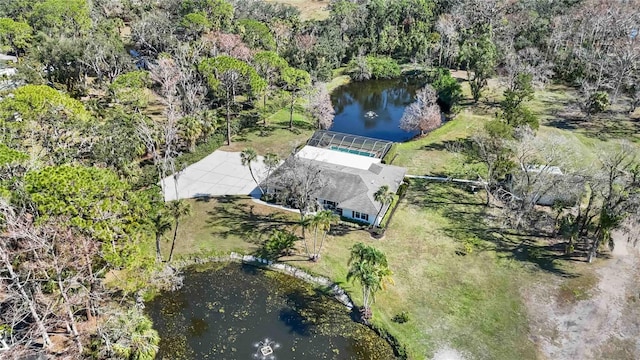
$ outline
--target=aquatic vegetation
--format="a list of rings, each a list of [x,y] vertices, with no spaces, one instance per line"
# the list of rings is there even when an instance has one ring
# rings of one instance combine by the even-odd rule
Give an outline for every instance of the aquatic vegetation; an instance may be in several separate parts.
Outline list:
[[[352,321],[350,312],[344,305],[327,296],[325,292],[290,276],[245,265],[230,264],[224,267],[214,264],[208,269],[203,265],[186,269],[184,285],[179,291],[161,293],[147,304],[147,309],[161,337],[158,359],[206,358],[225,359],[252,359],[256,353],[256,344],[268,339],[279,346],[272,345],[271,353],[265,349],[264,359],[302,359],[317,358],[341,360],[346,359],[394,359],[393,351],[387,342],[366,326]]]

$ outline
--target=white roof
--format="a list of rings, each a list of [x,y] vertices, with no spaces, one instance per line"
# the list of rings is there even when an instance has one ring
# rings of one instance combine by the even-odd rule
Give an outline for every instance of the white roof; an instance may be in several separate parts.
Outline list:
[[[12,76],[16,74],[17,72],[18,71],[14,68],[2,68],[4,69],[0,69],[0,76]]]
[[[0,54],[0,61],[6,61],[17,62],[17,57],[4,54]]]
[[[368,170],[372,164],[380,164],[381,159],[359,155],[349,153],[335,150],[333,150],[306,145],[295,156],[306,159],[319,161],[332,164],[354,168],[365,170]]]
[[[559,166],[536,165],[527,165],[525,169],[525,171],[531,172],[534,173],[539,173],[544,172],[555,175],[563,175],[563,173]]]

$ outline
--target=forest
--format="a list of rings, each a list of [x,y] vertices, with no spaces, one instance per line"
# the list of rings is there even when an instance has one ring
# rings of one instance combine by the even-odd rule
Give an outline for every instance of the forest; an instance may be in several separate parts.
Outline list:
[[[496,208],[503,226],[520,231],[536,231],[540,215],[536,202],[543,191],[560,187],[580,201],[554,204],[551,218],[566,255],[579,251],[591,263],[603,246],[614,247],[612,233],[637,226],[640,209],[640,162],[637,145],[638,126],[617,137],[615,144],[597,154],[600,166],[566,164],[567,143],[540,140],[536,135],[544,120],[532,105],[535,91],[558,85],[577,94],[569,105],[576,108],[576,129],[596,118],[614,129],[620,117],[630,120],[640,104],[640,2],[633,0],[332,0],[326,2],[326,16],[303,18],[299,9],[283,3],[249,0],[0,0],[0,55],[0,68],[15,68],[15,73],[0,76],[0,337],[9,348],[0,353],[1,358],[22,359],[37,355],[54,358],[155,359],[159,338],[143,309],[144,300],[161,290],[179,285],[179,272],[173,267],[175,246],[180,243],[180,224],[188,219],[194,205],[184,200],[164,202],[161,181],[220,147],[228,147],[254,130],[277,142],[282,133],[297,135],[332,126],[331,85],[338,77],[352,82],[399,77],[407,71],[418,72],[430,83],[412,110],[417,118],[433,116],[436,99],[449,121],[463,121],[467,109],[487,107],[490,119],[471,138],[447,143],[447,150],[462,155],[466,164],[448,173],[485,182],[486,205]],[[563,166],[571,174],[562,182],[539,175],[553,166]],[[416,121],[406,124],[426,136],[440,124]],[[519,197],[503,185],[512,178]],[[463,73],[465,79],[455,80],[453,72]],[[460,82],[468,86],[468,95],[461,90]],[[499,96],[494,94],[496,81],[500,84]],[[265,130],[277,124],[279,133]],[[263,156],[267,151],[254,146]]]

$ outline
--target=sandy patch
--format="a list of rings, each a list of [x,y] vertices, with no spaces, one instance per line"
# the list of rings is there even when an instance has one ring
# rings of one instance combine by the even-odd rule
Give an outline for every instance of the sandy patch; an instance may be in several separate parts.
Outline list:
[[[637,311],[640,293],[640,269],[640,251],[626,240],[626,236],[617,234],[618,238],[610,259],[602,260],[592,265],[599,280],[597,285],[593,290],[590,298],[568,305],[559,303],[556,295],[563,280],[559,278],[523,291],[530,318],[532,340],[537,343],[541,352],[549,359],[598,359],[615,357],[607,345],[613,341],[626,345],[624,349],[617,348],[612,350],[622,351],[633,359],[640,358],[640,325],[631,314]]]

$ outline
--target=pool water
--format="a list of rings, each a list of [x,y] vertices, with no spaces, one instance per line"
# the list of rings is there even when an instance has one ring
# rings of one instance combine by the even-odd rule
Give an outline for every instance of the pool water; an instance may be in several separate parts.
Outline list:
[[[370,153],[371,152],[360,151],[352,149],[343,148],[336,146],[330,146],[329,148],[332,150],[353,154],[370,157],[374,157],[374,154]]]

